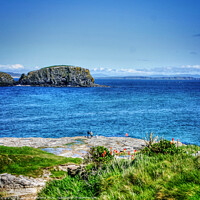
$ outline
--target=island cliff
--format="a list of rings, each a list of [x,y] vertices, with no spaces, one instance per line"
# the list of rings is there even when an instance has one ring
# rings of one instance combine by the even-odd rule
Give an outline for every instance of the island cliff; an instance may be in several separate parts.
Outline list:
[[[13,86],[15,81],[14,80],[11,76],[11,75],[8,74],[3,72],[0,72],[0,86]]]
[[[28,73],[27,76],[24,74],[20,77],[19,82],[20,85],[43,86],[56,87],[99,87],[100,85],[94,83],[94,79],[91,75],[88,69],[77,67],[64,65],[60,65],[58,66],[54,66],[43,68],[39,70],[33,71]]]

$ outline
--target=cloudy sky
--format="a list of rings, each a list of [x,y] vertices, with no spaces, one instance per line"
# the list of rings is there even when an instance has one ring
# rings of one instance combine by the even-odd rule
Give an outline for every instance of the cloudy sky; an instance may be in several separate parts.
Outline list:
[[[200,0],[0,0],[0,71],[19,72],[26,72],[48,66],[59,64],[67,64],[84,67],[90,69],[93,74],[118,75],[179,75],[183,74],[200,75]]]

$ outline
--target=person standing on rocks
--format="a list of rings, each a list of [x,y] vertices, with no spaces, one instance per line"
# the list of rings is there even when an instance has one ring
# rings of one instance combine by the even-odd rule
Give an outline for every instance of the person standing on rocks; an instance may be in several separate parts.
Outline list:
[[[89,129],[87,132],[87,138],[89,138],[90,134]]]
[[[91,130],[90,136],[91,134],[91,139],[93,136],[93,132]]]

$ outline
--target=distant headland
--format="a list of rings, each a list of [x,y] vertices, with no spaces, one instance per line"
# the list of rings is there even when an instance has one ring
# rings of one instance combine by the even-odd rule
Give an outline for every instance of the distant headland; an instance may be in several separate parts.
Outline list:
[[[187,76],[188,77],[184,76],[160,76],[156,77],[152,76],[117,76],[119,77],[115,76],[103,77],[104,76],[100,77],[101,76],[95,78],[102,79],[120,79],[120,80],[124,79],[129,80],[127,79],[138,80],[200,80],[200,78],[193,77]]]

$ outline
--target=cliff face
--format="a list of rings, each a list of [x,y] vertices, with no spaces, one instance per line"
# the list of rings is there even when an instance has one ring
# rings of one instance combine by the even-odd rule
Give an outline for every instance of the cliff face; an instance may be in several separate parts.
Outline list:
[[[12,79],[11,75],[8,74],[3,72],[0,72],[0,86],[13,86],[15,82],[13,78]]]
[[[89,70],[80,67],[66,66],[51,66],[53,67],[48,67],[40,69],[40,70],[29,72],[26,77],[24,73],[19,80],[19,84],[23,85],[40,86],[48,86],[57,87],[55,86],[62,87],[71,87],[69,86],[76,87],[93,87],[98,86],[98,85],[94,83],[94,79],[90,74]]]

